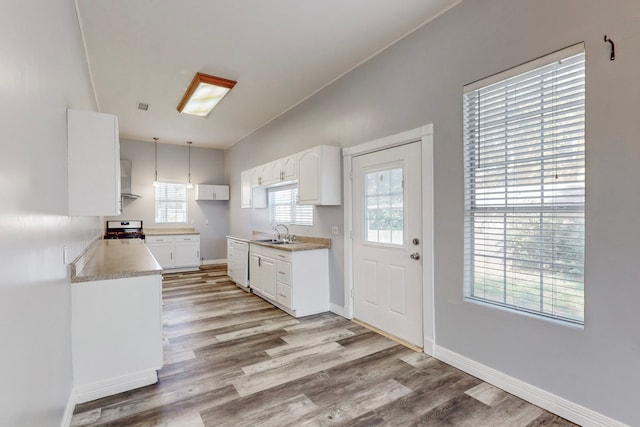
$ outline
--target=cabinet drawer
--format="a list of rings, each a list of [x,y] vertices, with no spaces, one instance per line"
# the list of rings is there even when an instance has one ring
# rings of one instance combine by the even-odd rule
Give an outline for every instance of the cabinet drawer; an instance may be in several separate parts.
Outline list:
[[[291,253],[287,251],[280,250],[271,248],[263,247],[262,250],[262,254],[266,256],[268,256],[277,260],[280,260],[290,262],[291,260]]]
[[[174,238],[173,236],[165,235],[155,235],[149,236],[148,234],[145,238],[145,242],[148,244],[161,243],[172,243],[174,242]]]
[[[181,242],[188,242],[199,243],[200,239],[200,235],[176,235],[175,237],[174,235],[174,240],[176,243]]]
[[[234,248],[235,249],[241,251],[248,251],[249,247],[248,242],[234,241],[233,240],[232,245]]]
[[[277,278],[276,276],[277,281],[291,286],[291,263],[284,261],[276,260],[276,270]]]
[[[277,283],[277,301],[281,304],[288,308],[291,308],[291,287],[281,283]]]

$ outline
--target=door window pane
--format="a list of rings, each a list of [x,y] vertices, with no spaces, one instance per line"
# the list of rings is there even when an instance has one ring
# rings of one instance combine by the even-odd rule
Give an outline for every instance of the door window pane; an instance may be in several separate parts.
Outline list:
[[[368,242],[397,245],[403,245],[404,237],[404,205],[403,182],[403,168],[397,168],[368,173],[364,175],[365,195],[365,227],[364,240]]]

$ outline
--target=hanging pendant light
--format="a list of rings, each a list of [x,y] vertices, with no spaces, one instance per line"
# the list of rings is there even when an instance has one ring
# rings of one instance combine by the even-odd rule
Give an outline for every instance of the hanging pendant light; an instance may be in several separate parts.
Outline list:
[[[193,188],[193,184],[191,182],[190,165],[191,161],[191,157],[190,153],[192,141],[187,141],[188,149],[188,178],[187,187],[188,189],[192,189]]]
[[[158,181],[157,164],[157,145],[159,138],[157,137],[153,137],[154,142],[155,160],[155,171],[154,180],[152,185],[155,187],[159,186],[158,185]]]

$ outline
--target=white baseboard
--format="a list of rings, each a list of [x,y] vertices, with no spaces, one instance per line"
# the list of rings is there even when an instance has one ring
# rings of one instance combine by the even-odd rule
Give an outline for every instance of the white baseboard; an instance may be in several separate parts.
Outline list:
[[[220,264],[224,264],[227,263],[227,259],[216,259],[212,260],[203,260],[201,264],[204,265]]]
[[[426,337],[424,337],[423,349],[424,353],[428,355],[433,357],[434,355],[434,340],[430,338]]]
[[[434,357],[442,361],[466,372],[510,393],[551,412],[583,426],[628,427],[624,424],[599,413],[515,378],[461,355],[442,347],[436,345]]]
[[[65,409],[62,420],[60,426],[63,427],[70,427],[71,423],[76,404],[76,398],[74,390],[71,390]]]
[[[344,311],[344,307],[333,303],[330,303],[330,310],[331,312],[343,317],[345,317]]]
[[[93,383],[76,386],[73,391],[75,398],[75,403],[78,404],[130,390],[152,384],[158,381],[156,370],[152,370],[130,374]]]

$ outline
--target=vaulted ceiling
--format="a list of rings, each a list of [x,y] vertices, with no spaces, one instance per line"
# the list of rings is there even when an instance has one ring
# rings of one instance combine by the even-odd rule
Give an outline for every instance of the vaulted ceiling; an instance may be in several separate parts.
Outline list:
[[[226,148],[295,106],[333,81],[461,0],[124,0],[76,0],[99,111],[118,115],[121,138],[149,140],[157,136],[162,143],[182,144],[189,140],[197,147]],[[179,114],[176,108],[196,71],[238,81],[236,85],[207,118]],[[150,104],[147,111],[138,110],[138,102]]]

